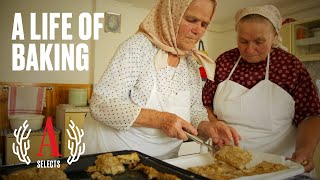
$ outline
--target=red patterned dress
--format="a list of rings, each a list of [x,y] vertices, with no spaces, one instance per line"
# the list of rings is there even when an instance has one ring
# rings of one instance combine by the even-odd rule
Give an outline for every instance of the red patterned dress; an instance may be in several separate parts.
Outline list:
[[[293,55],[279,48],[274,48],[270,54],[269,80],[278,85],[291,95],[295,102],[295,115],[293,121],[295,125],[299,124],[304,119],[309,116],[320,115],[320,101],[315,87],[309,74],[301,62]],[[202,98],[204,106],[213,107],[213,100],[218,84],[226,80],[231,71],[231,70],[238,59],[240,55],[238,48],[236,48],[223,53],[217,60],[217,66],[215,78],[215,81],[207,80],[203,89]],[[255,63],[249,63],[242,59],[241,59],[230,79],[231,80],[245,87],[250,89],[265,78],[266,66],[266,61]]]

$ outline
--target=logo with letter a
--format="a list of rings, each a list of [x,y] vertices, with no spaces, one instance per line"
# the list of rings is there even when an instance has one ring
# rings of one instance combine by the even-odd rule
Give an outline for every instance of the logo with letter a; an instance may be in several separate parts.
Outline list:
[[[16,141],[17,145],[13,142],[12,147],[13,153],[17,155],[20,161],[25,163],[28,165],[31,161],[28,156],[27,152],[30,147],[30,142],[29,138],[31,130],[29,127],[28,120],[25,120],[24,124],[18,129],[14,129],[14,136],[16,137]],[[74,162],[78,161],[80,157],[84,152],[85,148],[85,143],[81,143],[82,138],[84,134],[83,129],[79,129],[71,119],[69,124],[70,132],[67,128],[67,133],[69,137],[68,143],[68,147],[70,151],[70,155],[67,160],[67,162],[70,166]],[[46,122],[41,140],[41,142],[37,156],[42,157],[44,156],[43,151],[43,146],[50,147],[51,151],[50,156],[55,157],[60,157],[62,156],[59,151],[59,147],[58,143],[56,139],[55,133],[51,117],[48,117]],[[38,168],[49,168],[60,167],[60,160],[37,160]],[[44,142],[47,135],[49,139],[49,144]]]
[[[48,117],[46,123],[43,136],[42,137],[41,145],[38,153],[37,156],[43,156],[42,150],[43,148],[43,146],[50,146],[52,151],[52,152],[51,156],[58,157],[62,156],[59,152],[58,146],[56,140],[54,132],[54,127],[53,129],[52,121],[51,117]],[[50,138],[50,143],[48,144],[44,144],[44,139],[46,135],[47,131],[48,132],[49,140]]]

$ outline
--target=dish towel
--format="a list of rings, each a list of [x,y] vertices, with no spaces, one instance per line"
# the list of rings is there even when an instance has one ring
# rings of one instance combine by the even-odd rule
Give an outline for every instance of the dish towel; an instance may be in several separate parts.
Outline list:
[[[9,115],[18,114],[41,114],[45,103],[45,88],[43,87],[9,87],[8,112]]]

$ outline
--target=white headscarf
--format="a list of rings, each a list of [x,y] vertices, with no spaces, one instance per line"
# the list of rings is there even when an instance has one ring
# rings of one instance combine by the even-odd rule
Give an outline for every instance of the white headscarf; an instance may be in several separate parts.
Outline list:
[[[239,21],[244,17],[248,15],[257,14],[262,16],[268,19],[272,24],[277,34],[277,38],[274,44],[273,43],[273,47],[279,47],[287,51],[287,48],[282,45],[282,39],[280,34],[280,30],[282,26],[282,19],[281,15],[279,11],[275,6],[271,5],[262,5],[264,6],[249,7],[238,10],[238,11],[235,16],[235,20],[236,24],[235,25],[237,31],[237,26]]]

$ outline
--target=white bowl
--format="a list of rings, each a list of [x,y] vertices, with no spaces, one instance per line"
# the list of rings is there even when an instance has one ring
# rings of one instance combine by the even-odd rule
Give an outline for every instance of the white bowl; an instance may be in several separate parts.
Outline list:
[[[42,127],[44,117],[43,115],[33,114],[19,114],[15,115],[10,115],[9,117],[10,125],[12,130],[17,129],[19,129],[20,125],[21,127],[25,121],[25,120],[29,120],[27,122],[29,125],[28,129],[29,128],[33,131],[41,129]]]

